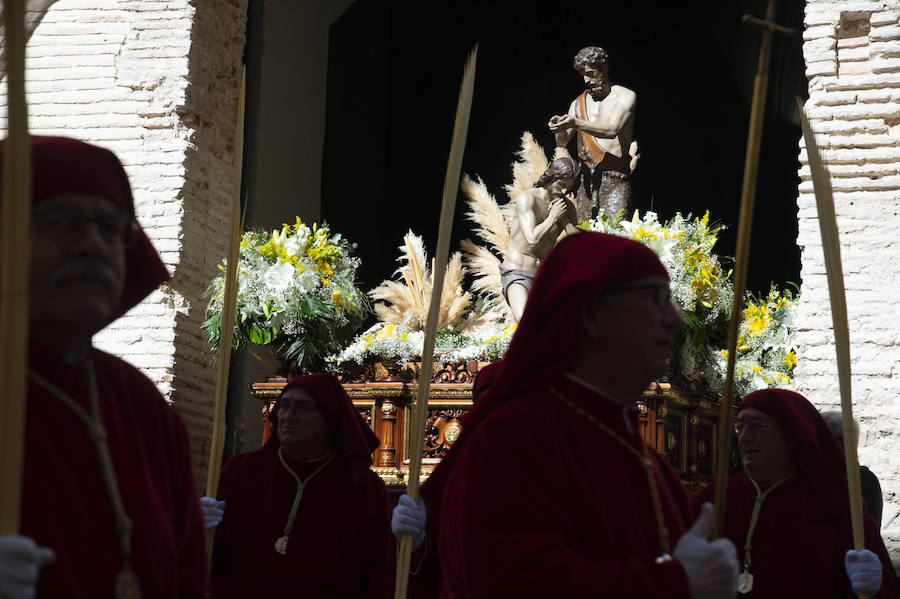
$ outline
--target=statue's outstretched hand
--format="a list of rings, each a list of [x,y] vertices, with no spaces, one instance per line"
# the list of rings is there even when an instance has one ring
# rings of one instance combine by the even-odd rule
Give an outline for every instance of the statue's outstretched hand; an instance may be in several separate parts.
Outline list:
[[[565,115],[561,115],[553,116],[548,123],[549,129],[553,132],[561,131],[573,128],[575,127],[575,118],[567,114]]]

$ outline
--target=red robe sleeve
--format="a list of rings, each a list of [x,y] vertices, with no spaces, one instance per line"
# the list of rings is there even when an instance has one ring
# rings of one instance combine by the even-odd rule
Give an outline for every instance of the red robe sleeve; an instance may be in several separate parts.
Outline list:
[[[207,555],[203,519],[199,501],[199,496],[191,466],[192,462],[188,436],[180,418],[173,412],[170,416],[172,447],[170,470],[175,481],[173,487],[175,491],[174,504],[179,507],[176,511],[176,542],[178,553],[178,579],[179,599],[208,598]]]
[[[559,403],[545,397],[532,402],[514,401],[499,409],[474,432],[455,465],[443,495],[439,538],[443,578],[442,596],[481,598],[511,597],[676,598],[689,596],[683,567],[676,561],[655,564],[660,549],[645,474],[634,458],[574,413],[558,410]],[[661,489],[674,543],[684,531],[681,516],[687,517],[688,505],[683,489]],[[656,471],[658,484],[666,486],[670,474]]]
[[[396,549],[390,527],[391,513],[390,499],[383,481],[373,471],[365,474],[367,489],[367,494],[371,498],[366,503],[368,510],[368,530],[363,586],[363,599],[388,599],[394,597],[394,585],[396,569]]]

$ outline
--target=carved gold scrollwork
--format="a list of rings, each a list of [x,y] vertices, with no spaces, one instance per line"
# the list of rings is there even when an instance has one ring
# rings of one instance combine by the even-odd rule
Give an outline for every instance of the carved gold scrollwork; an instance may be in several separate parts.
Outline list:
[[[429,416],[426,421],[426,430],[424,440],[424,458],[441,458],[457,440],[461,431],[459,419],[465,412],[465,408],[437,408],[429,411]]]
[[[451,447],[458,439],[462,431],[462,428],[459,420],[454,418],[445,426],[442,432],[442,441],[446,446]]]
[[[660,401],[657,405],[657,419],[660,420],[665,419],[668,411],[667,406],[664,402]]]
[[[443,363],[433,378],[433,382],[439,384],[453,383],[451,384],[472,383],[475,377],[474,370],[477,366],[477,362],[469,362],[462,360],[451,362]]]

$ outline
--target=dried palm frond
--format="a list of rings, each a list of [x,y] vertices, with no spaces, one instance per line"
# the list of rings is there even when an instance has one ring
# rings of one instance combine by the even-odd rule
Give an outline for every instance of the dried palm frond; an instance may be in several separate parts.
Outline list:
[[[509,232],[508,221],[503,208],[499,206],[493,195],[489,193],[486,186],[479,176],[475,182],[467,175],[463,175],[460,187],[469,199],[469,210],[466,214],[467,219],[475,223],[475,233],[483,240],[492,246],[497,253],[503,255],[509,246]]]
[[[423,330],[426,324],[433,286],[433,261],[430,269],[422,238],[409,231],[404,240],[399,260],[403,264],[393,273],[401,277],[402,281],[386,280],[368,293],[375,302],[373,309],[382,322],[400,324],[412,330]],[[438,329],[459,329],[470,307],[471,295],[463,290],[462,283],[466,272],[463,266],[461,253],[457,252],[450,257],[445,274],[439,309]]]
[[[512,317],[509,307],[502,294],[502,288],[499,269],[501,260],[486,248],[467,239],[460,242],[464,253],[466,269],[475,274],[471,289],[485,299],[483,316],[489,319],[504,322],[509,321]]]
[[[521,148],[516,154],[517,160],[512,163],[513,182],[504,187],[511,200],[533,186],[546,169],[549,163],[543,148],[538,144],[531,133],[526,131],[521,137]]]

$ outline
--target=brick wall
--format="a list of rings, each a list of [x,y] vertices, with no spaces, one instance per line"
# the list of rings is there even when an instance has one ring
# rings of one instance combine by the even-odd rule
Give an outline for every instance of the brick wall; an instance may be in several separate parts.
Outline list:
[[[832,175],[849,313],[855,414],[861,425],[859,462],[868,465],[881,481],[885,501],[882,534],[896,565],[900,560],[900,460],[900,404],[894,400],[894,385],[900,382],[900,188],[900,6],[896,1],[860,2],[832,0],[806,0],[804,46],[810,97],[805,107]],[[802,251],[802,294],[798,324],[800,331],[796,377],[798,389],[821,409],[840,409],[828,291],[817,214],[805,149],[801,139],[801,155],[798,244]]]
[[[215,366],[200,330],[206,304],[204,291],[224,253],[228,201],[235,185],[234,171],[236,111],[248,0],[118,0],[99,3],[86,0],[59,0],[47,13],[28,44],[26,80],[32,133],[66,135],[97,143],[116,152],[126,168],[134,190],[137,214],[174,278],[95,338],[98,346],[140,367],[182,414],[191,437],[198,482],[203,489],[211,434],[211,414],[216,377]],[[0,128],[6,129],[5,88],[0,101]]]

